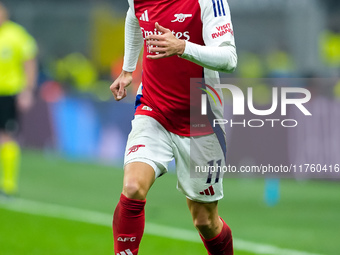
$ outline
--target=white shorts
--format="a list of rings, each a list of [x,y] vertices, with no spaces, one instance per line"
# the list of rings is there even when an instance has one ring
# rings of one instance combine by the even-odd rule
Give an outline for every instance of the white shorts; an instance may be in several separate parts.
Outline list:
[[[167,172],[169,162],[175,159],[177,176],[177,189],[182,192],[185,196],[191,200],[201,202],[212,202],[223,198],[223,185],[222,187],[223,174],[208,167],[214,165],[225,165],[225,155],[215,134],[205,135],[207,136],[190,137],[180,136],[168,131],[157,121],[151,117],[143,115],[136,115],[132,123],[132,129],[129,135],[125,152],[124,165],[134,162],[143,162],[148,164],[154,169],[156,178]]]

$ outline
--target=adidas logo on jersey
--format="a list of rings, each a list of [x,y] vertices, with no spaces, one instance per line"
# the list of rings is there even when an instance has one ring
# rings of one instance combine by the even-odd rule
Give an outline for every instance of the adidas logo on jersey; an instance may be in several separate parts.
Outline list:
[[[145,21],[149,22],[147,21],[149,21],[148,12],[146,9],[141,16],[140,19],[140,20]]]
[[[133,254],[130,249],[126,249],[125,251],[122,251],[116,254],[117,255],[133,255]]]
[[[210,187],[199,193],[202,195],[205,195],[212,196],[216,193],[215,192],[212,186],[212,184]]]

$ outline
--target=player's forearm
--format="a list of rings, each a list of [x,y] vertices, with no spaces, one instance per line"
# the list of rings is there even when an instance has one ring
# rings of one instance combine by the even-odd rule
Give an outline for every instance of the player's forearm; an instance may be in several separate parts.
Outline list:
[[[197,64],[204,67],[208,68],[212,70],[224,72],[229,72],[229,73],[234,71],[237,65],[237,55],[235,47],[231,45],[221,46],[222,47],[203,46],[186,41],[186,44],[184,52],[181,57]]]
[[[34,89],[37,83],[37,74],[38,70],[37,61],[34,57],[34,59],[28,60],[24,63],[24,67],[26,78],[26,85],[24,90],[28,92],[32,92]]]
[[[125,24],[125,46],[124,59],[123,70],[128,72],[132,72],[136,69],[136,65],[138,60],[139,54],[142,48],[143,44],[143,39],[138,21],[132,12],[130,8],[127,13]]]

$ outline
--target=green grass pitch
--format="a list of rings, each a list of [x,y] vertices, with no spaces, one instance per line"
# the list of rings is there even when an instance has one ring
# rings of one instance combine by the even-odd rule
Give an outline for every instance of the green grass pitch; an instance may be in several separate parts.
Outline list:
[[[264,179],[225,179],[225,197],[219,204],[220,214],[232,228],[235,240],[244,240],[257,244],[266,244],[285,249],[290,249],[310,253],[329,255],[339,254],[340,246],[340,182],[282,180],[280,203],[274,207],[269,207],[263,202],[264,186]],[[119,168],[91,163],[70,162],[52,155],[44,155],[38,152],[26,151],[23,155],[20,183],[20,199],[99,212],[107,215],[112,214],[121,192],[123,172]],[[57,217],[38,215],[6,209],[8,204],[16,201],[6,201],[2,198],[0,202],[0,255],[7,255],[102,255],[106,254],[113,255],[112,234],[109,222],[104,226]],[[169,173],[156,181],[148,196],[146,211],[146,221],[155,224],[194,231],[184,196],[176,190],[176,175]],[[140,255],[152,255],[156,254],[169,255],[179,254],[183,255],[192,254],[203,255],[207,253],[201,243],[167,238],[163,236],[145,234],[140,247]],[[253,255],[261,253],[253,253],[241,246],[236,246],[235,255]]]

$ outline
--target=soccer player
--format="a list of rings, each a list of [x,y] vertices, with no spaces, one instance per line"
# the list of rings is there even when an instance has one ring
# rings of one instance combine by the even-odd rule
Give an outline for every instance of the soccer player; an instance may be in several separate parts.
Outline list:
[[[20,159],[20,148],[18,144],[15,140],[15,133],[18,129],[17,112],[17,108],[24,111],[29,109],[32,105],[33,101],[33,90],[36,83],[37,70],[35,56],[36,58],[37,49],[35,41],[26,31],[23,27],[9,20],[8,19],[8,12],[4,5],[0,2],[0,167],[2,170],[1,189],[5,195],[10,196],[15,194],[18,189],[18,171]]]
[[[222,179],[219,173],[213,176],[210,172],[196,179],[190,175],[190,166],[217,165],[225,164],[226,145],[223,127],[208,125],[194,125],[196,120],[190,120],[190,88],[199,94],[199,100],[206,91],[213,95],[215,91],[218,98],[222,97],[221,90],[214,88],[219,71],[232,72],[236,68],[237,59],[233,29],[227,0],[191,0],[175,1],[129,0],[129,9],[126,16],[125,33],[125,49],[123,69],[120,75],[112,84],[110,88],[117,102],[126,96],[126,88],[131,82],[139,53],[144,45],[142,83],[137,93],[135,118],[132,122],[132,129],[129,135],[125,152],[123,190],[113,218],[114,250],[116,255],[136,255],[144,231],[145,219],[144,209],[148,191],[156,179],[167,172],[168,163],[175,157],[178,181],[177,188],[187,197],[187,203],[195,225],[209,254],[214,255],[233,254],[232,236],[230,228],[219,216],[217,208],[218,201],[223,197]],[[215,117],[222,118],[223,103],[216,104],[208,97],[207,115],[208,121]],[[200,89],[191,86],[191,78],[201,78]]]

